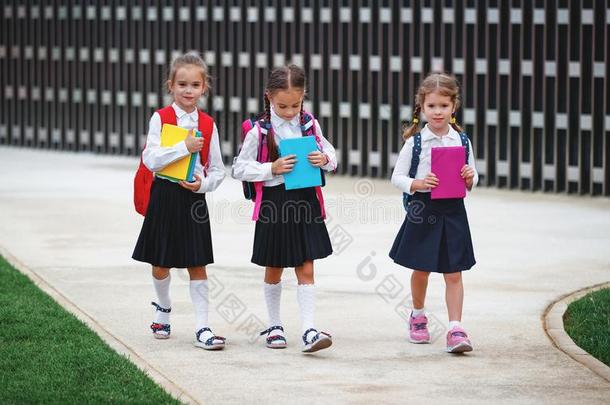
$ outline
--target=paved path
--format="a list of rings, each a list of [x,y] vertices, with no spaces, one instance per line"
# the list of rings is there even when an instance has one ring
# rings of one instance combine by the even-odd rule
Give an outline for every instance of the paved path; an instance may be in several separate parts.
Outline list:
[[[262,270],[249,263],[253,233],[250,203],[242,199],[240,184],[229,177],[210,198],[216,264],[208,268],[213,283],[211,321],[216,332],[230,338],[226,352],[208,353],[193,347],[193,319],[185,271],[173,271],[172,297],[173,301],[172,340],[155,342],[150,335],[152,286],[148,267],[130,259],[142,219],[132,209],[132,182],[137,160],[132,158],[39,151],[0,147],[0,245],[196,400],[207,403],[306,403],[323,400],[333,403],[404,403],[418,400],[443,403],[533,402],[548,403],[609,403],[610,384],[555,348],[543,331],[541,316],[546,307],[558,297],[573,290],[610,280],[610,200],[478,189],[467,200],[478,265],[464,276],[466,293],[464,323],[476,348],[472,354],[456,357],[443,352],[446,317],[442,277],[431,277],[427,304],[438,339],[431,346],[407,344],[401,301],[408,297],[409,272],[393,264],[386,255],[403,218],[399,193],[386,181],[331,177],[325,190],[331,218],[328,225],[337,253],[316,264],[318,295],[317,324],[334,335],[334,347],[313,357],[300,354],[300,332],[294,272],[286,271],[282,310],[290,346],[282,352],[265,349],[260,340],[252,343],[257,320],[266,320],[262,289]]]

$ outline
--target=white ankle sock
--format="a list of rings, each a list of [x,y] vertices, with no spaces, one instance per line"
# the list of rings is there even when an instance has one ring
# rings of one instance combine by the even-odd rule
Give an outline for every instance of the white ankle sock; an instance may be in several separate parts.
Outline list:
[[[309,329],[314,327],[315,297],[315,284],[300,284],[297,288],[297,296],[300,308],[301,315],[302,321],[302,325],[303,333]],[[309,340],[313,333],[309,333],[308,340]]]
[[[171,302],[169,294],[170,288],[171,276],[169,275],[164,279],[160,280],[153,277],[153,284],[156,292],[157,298],[156,303],[164,309],[171,308]],[[170,313],[160,312],[162,311],[155,310],[155,322],[163,324],[169,324]]]
[[[449,330],[453,329],[455,327],[461,327],[461,322],[459,321],[450,321],[449,324]]]
[[[208,308],[209,304],[208,291],[208,280],[190,280],[190,295],[194,307],[196,323],[196,331],[208,326]],[[213,334],[206,332],[208,334],[211,336]]]
[[[268,312],[269,322],[269,327],[278,325],[282,326],[280,315],[280,310],[282,287],[282,283],[281,282],[274,284],[264,283],[264,294]],[[283,335],[282,330],[275,330],[272,334]]]
[[[411,316],[414,317],[416,317],[425,314],[425,308],[417,309],[414,308],[413,307]]]

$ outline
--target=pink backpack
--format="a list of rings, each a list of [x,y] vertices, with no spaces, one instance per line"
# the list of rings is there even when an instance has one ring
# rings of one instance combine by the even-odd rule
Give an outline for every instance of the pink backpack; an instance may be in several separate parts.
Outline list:
[[[241,139],[243,143],[247,134],[252,128],[257,127],[259,139],[259,149],[257,155],[257,161],[261,163],[269,162],[269,154],[267,144],[267,138],[268,132],[273,130],[270,122],[262,119],[262,114],[245,120],[242,123]],[[252,182],[242,181],[244,195],[246,199],[251,200],[255,203],[252,220],[258,220],[262,200],[263,188],[264,182]],[[315,136],[316,142],[320,151],[322,151],[322,144],[316,130],[315,119],[312,114],[304,111],[304,123],[301,127],[303,136]],[[326,219],[324,200],[321,185],[316,188],[316,193],[320,206],[323,219]],[[325,180],[324,171],[321,169],[323,182],[322,186],[325,186]]]

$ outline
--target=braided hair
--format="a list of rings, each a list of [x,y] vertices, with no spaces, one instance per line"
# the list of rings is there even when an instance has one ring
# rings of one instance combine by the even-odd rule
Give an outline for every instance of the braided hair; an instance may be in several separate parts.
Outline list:
[[[409,124],[406,124],[403,128],[403,138],[406,140],[418,132],[421,120],[420,116],[422,108],[426,95],[436,92],[443,96],[450,97],[456,111],[460,107],[461,101],[459,90],[459,84],[456,78],[452,75],[445,73],[430,73],[421,83],[416,93],[412,119]],[[463,132],[463,128],[458,123],[452,119],[450,125],[458,132]]]
[[[274,69],[269,76],[265,87],[264,100],[265,109],[262,118],[265,127],[268,131],[267,136],[267,144],[270,160],[274,161],[279,158],[279,152],[274,137],[273,129],[271,125],[271,105],[269,97],[282,90],[287,90],[292,88],[297,89],[306,90],[306,80],[304,68],[291,64]],[[305,122],[305,114],[303,110],[303,101],[301,105],[299,121],[302,129]]]

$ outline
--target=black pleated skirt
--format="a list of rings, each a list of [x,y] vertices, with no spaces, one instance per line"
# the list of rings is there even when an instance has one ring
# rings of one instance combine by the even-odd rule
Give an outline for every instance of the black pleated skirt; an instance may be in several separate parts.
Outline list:
[[[293,190],[286,190],[284,184],[271,187],[264,187],[262,203],[258,221],[256,223],[252,262],[258,265],[268,267],[294,267],[301,266],[306,261],[324,258],[332,254],[333,250],[327,229],[321,214],[321,208],[314,188],[309,188]]]
[[[154,266],[173,268],[182,268],[204,266],[213,262],[213,254],[211,234],[208,210],[204,194],[195,193],[182,187],[178,184],[164,179],[155,178],[151,190],[150,201],[138,240],[133,253],[132,258],[138,261],[149,263]]]
[[[408,210],[406,217],[390,252],[390,257],[398,264],[411,269],[430,272],[449,273],[462,271],[470,269],[476,263],[467,216],[463,199],[446,199],[432,200],[429,193],[415,193]]]

